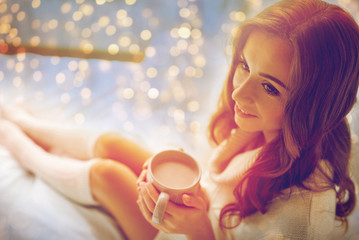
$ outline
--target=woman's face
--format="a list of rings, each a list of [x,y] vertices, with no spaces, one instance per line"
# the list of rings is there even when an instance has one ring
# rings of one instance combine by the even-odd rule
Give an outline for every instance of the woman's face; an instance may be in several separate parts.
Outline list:
[[[255,30],[249,36],[242,53],[237,61],[239,62],[233,80],[233,84],[234,90],[231,96],[235,102],[235,121],[238,127],[246,131],[253,132],[262,131],[267,142],[277,136],[278,132],[281,127],[284,114],[284,109],[289,94],[288,83],[291,62],[292,58],[292,50],[289,41],[280,38],[268,32]]]

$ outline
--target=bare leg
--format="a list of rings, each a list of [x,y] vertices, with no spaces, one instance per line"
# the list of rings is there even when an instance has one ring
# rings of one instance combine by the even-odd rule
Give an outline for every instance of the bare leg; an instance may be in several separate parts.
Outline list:
[[[129,239],[154,239],[154,238],[158,231],[149,224],[142,215],[137,204],[138,193],[136,184],[137,176],[126,166],[120,163],[110,160],[102,160],[93,165],[90,171],[90,178],[91,186],[94,197],[100,204],[102,206],[112,214]]]
[[[47,150],[52,149],[52,150],[57,149],[72,157],[85,160],[93,158],[93,146],[99,134],[91,131],[78,128],[72,128],[67,126],[63,126],[50,121],[38,118],[17,107],[3,107],[2,112],[3,118],[15,123],[38,144]]]

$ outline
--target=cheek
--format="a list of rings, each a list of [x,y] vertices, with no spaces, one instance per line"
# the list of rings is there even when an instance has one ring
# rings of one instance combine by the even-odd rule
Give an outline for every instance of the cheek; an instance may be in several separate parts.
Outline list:
[[[269,105],[265,108],[263,108],[263,118],[266,124],[267,123],[269,125],[268,128],[281,128],[284,116],[284,106],[280,105],[275,105],[274,103],[272,104],[267,104]]]

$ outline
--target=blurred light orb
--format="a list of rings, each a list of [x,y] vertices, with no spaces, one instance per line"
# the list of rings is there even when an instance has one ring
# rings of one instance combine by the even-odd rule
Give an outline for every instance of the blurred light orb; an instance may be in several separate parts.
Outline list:
[[[151,58],[155,56],[156,54],[156,49],[154,47],[150,46],[146,48],[146,56]]]
[[[61,72],[57,74],[56,77],[56,82],[59,84],[61,84],[65,82],[66,78],[65,74],[62,72]]]
[[[151,67],[147,69],[146,73],[147,77],[151,78],[155,78],[157,76],[158,72],[156,68],[152,67]]]
[[[81,97],[84,99],[90,99],[92,94],[92,93],[91,89],[87,88],[83,88],[81,91]]]
[[[152,35],[151,31],[150,31],[146,29],[147,30],[143,30],[140,35],[141,39],[145,40],[145,41],[150,39],[152,36]]]
[[[125,3],[128,5],[134,5],[136,2],[136,0],[125,0]]]
[[[157,99],[159,96],[159,90],[155,88],[150,88],[152,89],[149,89],[148,93],[148,97],[151,99]]]
[[[30,38],[30,45],[33,47],[35,47],[39,45],[41,40],[39,36],[34,36]]]
[[[122,93],[122,97],[125,99],[132,99],[134,96],[134,90],[131,88],[125,88]]]
[[[187,27],[180,27],[178,30],[178,35],[182,38],[186,39],[190,37],[191,33],[191,30]]]
[[[35,71],[33,74],[33,78],[35,82],[37,82],[41,81],[43,76],[41,71]]]
[[[77,113],[76,115],[75,113],[74,119],[76,124],[80,125],[84,123],[85,121],[85,116],[81,113]]]
[[[67,14],[68,13],[72,10],[72,6],[70,2],[67,2],[63,3],[61,7],[61,11],[63,14]]]

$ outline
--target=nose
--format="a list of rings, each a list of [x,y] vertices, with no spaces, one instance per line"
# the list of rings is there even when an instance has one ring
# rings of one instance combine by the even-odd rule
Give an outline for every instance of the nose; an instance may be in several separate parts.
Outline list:
[[[252,81],[249,79],[247,79],[244,81],[239,85],[235,87],[232,93],[232,99],[237,102],[238,101],[239,101],[244,104],[248,104],[253,103],[255,96],[255,90]]]

